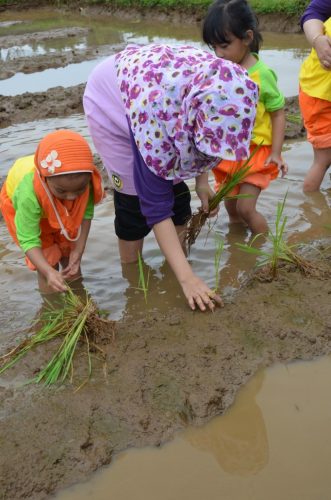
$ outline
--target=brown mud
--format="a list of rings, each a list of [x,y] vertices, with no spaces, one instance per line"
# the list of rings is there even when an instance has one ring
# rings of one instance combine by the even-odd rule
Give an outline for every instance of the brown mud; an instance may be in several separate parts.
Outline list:
[[[64,117],[83,112],[82,100],[85,84],[81,84],[73,87],[64,88],[60,86],[49,89],[45,92],[27,93],[15,96],[0,96],[0,128],[6,127],[19,123],[23,123],[55,117]],[[298,102],[298,98],[295,96],[286,99],[286,105],[285,110],[287,118],[286,123],[286,139],[297,139],[305,136],[305,131],[302,122]]]
[[[1,471],[0,488],[5,499],[20,498],[42,499],[58,489],[86,478],[88,474],[105,464],[110,463],[114,454],[129,447],[155,446],[169,440],[175,432],[189,425],[200,425],[225,412],[232,403],[238,389],[261,367],[265,367],[278,361],[287,362],[299,359],[307,360],[331,352],[331,281],[303,277],[300,272],[287,268],[282,268],[276,281],[265,283],[252,279],[222,308],[212,313],[192,312],[185,308],[173,310],[166,314],[151,311],[132,317],[129,312],[116,326],[115,335],[113,339],[113,325],[102,322],[96,325],[98,332],[108,343],[101,348],[107,353],[106,362],[94,357],[92,379],[77,392],[73,391],[86,377],[87,363],[84,345],[80,347],[80,354],[74,368],[74,383],[48,389],[40,386],[24,385],[49,358],[54,346],[41,347],[30,354],[1,377],[0,394],[1,407],[0,436],[1,448],[0,467]]]
[[[267,284],[251,279],[221,308],[212,313],[192,312],[184,306],[165,313],[145,308],[141,313],[127,311],[123,319],[117,323],[114,339],[111,325],[101,321],[95,325],[105,341],[106,362],[94,355],[92,377],[78,392],[74,390],[86,377],[86,346],[82,345],[75,363],[73,383],[49,388],[25,384],[49,359],[55,345],[38,348],[0,378],[0,497],[7,500],[25,498],[38,500],[46,498],[59,489],[82,480],[99,467],[111,462],[113,455],[126,448],[160,444],[170,439],[174,433],[188,425],[202,424],[223,413],[231,405],[238,390],[259,368],[279,361],[288,362],[298,359],[310,359],[331,352],[331,281],[302,276],[298,271],[283,267],[277,280]],[[82,112],[81,99],[84,85],[69,88],[57,87],[46,92],[10,97],[0,96],[0,125],[4,127],[14,124]],[[19,62],[19,71],[34,71],[81,61],[96,54],[82,51],[62,59],[31,58]],[[301,122],[293,119],[287,122],[287,137],[298,138],[304,134]],[[297,97],[287,99],[287,115],[299,115]],[[10,345],[1,344],[1,355],[21,339],[12,334]],[[1,68],[0,78],[6,78],[4,71],[14,71],[9,67]],[[278,17],[277,30],[284,30],[282,20]],[[330,258],[330,248],[326,248],[323,253]],[[115,50],[110,47],[97,50]]]

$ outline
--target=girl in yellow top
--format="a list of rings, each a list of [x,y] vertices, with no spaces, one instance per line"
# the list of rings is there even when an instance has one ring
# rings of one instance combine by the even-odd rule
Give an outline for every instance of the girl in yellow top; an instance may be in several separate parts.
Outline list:
[[[102,178],[93,163],[93,157],[89,145],[80,134],[67,130],[58,130],[45,136],[39,144],[35,154],[18,159],[10,169],[0,194],[0,207],[9,232],[14,240],[24,251],[28,267],[33,270],[37,270],[40,291],[44,293],[65,291],[67,287],[65,281],[74,279],[80,275],[80,263],[87,239],[94,210],[94,204],[100,202],[103,196]],[[59,263],[63,268],[59,272]]]
[[[331,2],[327,0],[314,0],[308,6],[301,19],[301,23],[307,38],[313,47],[309,56],[302,64],[299,76],[300,87],[299,96],[300,107],[307,133],[308,141],[312,144],[314,155],[313,162],[305,178],[303,188],[305,192],[318,191],[327,170],[331,164]]]
[[[213,48],[217,56],[239,64],[246,69],[250,78],[259,85],[259,99],[255,124],[252,136],[251,152],[256,149],[257,145],[263,144],[255,154],[251,162],[251,167],[243,182],[232,194],[244,194],[249,196],[245,198],[226,200],[225,205],[229,215],[230,222],[245,222],[253,233],[266,233],[268,228],[266,220],[262,214],[257,211],[256,206],[257,200],[261,190],[267,188],[271,180],[275,179],[281,170],[283,177],[287,172],[287,167],[281,156],[285,130],[284,97],[277,87],[277,79],[275,73],[259,59],[257,55],[262,38],[258,30],[256,17],[246,0],[217,0],[210,6],[203,25],[203,40],[208,46]],[[213,171],[216,181],[216,190],[225,181],[226,177],[242,166],[243,162],[226,161],[222,160]]]

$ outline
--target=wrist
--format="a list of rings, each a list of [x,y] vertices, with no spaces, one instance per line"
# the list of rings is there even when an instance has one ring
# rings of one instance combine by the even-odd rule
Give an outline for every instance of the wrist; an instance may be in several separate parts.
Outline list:
[[[316,42],[319,38],[324,36],[324,33],[319,33],[315,35],[314,36],[312,39],[311,44],[313,48],[315,48]]]
[[[194,275],[193,271],[191,267],[187,261],[187,268],[185,269],[181,269],[177,276],[178,281],[182,287],[190,281]]]

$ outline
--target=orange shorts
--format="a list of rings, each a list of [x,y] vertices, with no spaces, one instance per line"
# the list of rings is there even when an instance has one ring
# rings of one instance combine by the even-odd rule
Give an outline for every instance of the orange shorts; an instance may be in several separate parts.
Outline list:
[[[40,225],[41,231],[40,237],[41,241],[41,248],[44,256],[47,261],[52,267],[56,266],[63,257],[69,257],[72,246],[73,248],[73,243],[68,241],[61,233],[60,230],[55,229],[50,226],[47,219],[41,219]],[[10,199],[7,194],[6,189],[6,185],[5,182],[1,190],[0,199],[0,205],[1,211],[9,232],[16,244],[19,246],[19,243],[17,239],[15,221],[15,210]],[[27,266],[32,270],[36,270],[35,266],[32,263],[27,256],[25,258]]]
[[[309,96],[299,88],[299,103],[305,127],[307,131],[307,139],[315,149],[323,149],[331,147],[331,102],[329,101]]]
[[[47,235],[46,239],[42,232],[40,236],[41,240],[41,249],[44,256],[48,263],[53,267],[54,267],[60,262],[62,258],[66,258],[69,257],[73,243],[66,240],[60,233],[59,231],[48,235]],[[36,268],[27,256],[25,256],[25,260],[28,267],[32,270],[36,270]]]
[[[262,190],[267,188],[271,180],[273,180],[278,177],[279,169],[275,163],[271,163],[265,167],[265,162],[271,153],[271,146],[263,146],[262,144],[251,159],[249,172],[242,183],[247,183],[258,187]],[[226,160],[223,160],[212,170],[215,178],[215,190],[218,191],[221,185],[225,183],[231,173],[235,172],[244,165],[245,160],[237,162]],[[240,183],[232,191],[230,195],[238,194],[240,189]],[[253,143],[250,147],[250,155],[257,147]]]

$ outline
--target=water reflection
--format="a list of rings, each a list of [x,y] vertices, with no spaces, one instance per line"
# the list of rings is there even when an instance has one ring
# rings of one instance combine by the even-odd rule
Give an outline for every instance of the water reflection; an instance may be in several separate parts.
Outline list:
[[[124,315],[135,316],[139,314],[144,314],[148,311],[156,310],[160,312],[168,311],[175,307],[176,308],[183,307],[183,301],[181,288],[167,262],[165,260],[158,268],[152,267],[144,261],[142,266],[146,287],[145,293],[142,285],[139,268],[137,264],[122,264],[122,275],[128,286],[125,291],[126,305]]]
[[[21,58],[34,57],[42,55],[55,53],[58,52],[58,48],[52,47],[47,48],[45,45],[38,43],[40,44],[28,44],[12,46],[8,48],[0,48],[0,60],[7,61],[16,59]],[[61,50],[61,52],[69,52],[73,50],[81,51],[86,50],[87,46],[86,40],[69,46],[65,45]]]
[[[188,430],[183,437],[197,450],[210,453],[225,472],[232,475],[247,476],[256,474],[264,468],[268,462],[269,456],[269,449],[267,431],[262,412],[255,399],[262,387],[265,376],[264,372],[260,372],[250,381],[248,391],[240,399],[239,404],[235,404],[230,411],[221,418],[213,419],[207,426]]]
[[[200,500],[204,498],[211,500],[318,500],[326,500],[330,498],[331,437],[330,433],[331,401],[326,395],[330,391],[331,359],[327,357],[314,362],[303,362],[277,366],[259,373],[240,390],[232,407],[222,416],[216,418],[202,428],[191,428],[177,436],[172,442],[160,448],[146,448],[142,450],[131,450],[118,456],[111,465],[95,473],[89,481],[65,490],[54,497],[58,500],[108,500],[113,497],[119,500]]]
[[[0,94],[7,96],[12,96],[22,94],[25,92],[42,92],[54,87],[60,86],[67,87],[78,85],[87,81],[88,76],[96,65],[105,58],[100,58],[89,61],[85,61],[81,63],[68,64],[67,66],[55,69],[49,69],[36,73],[29,74],[17,73],[10,78],[0,81]]]
[[[29,74],[17,73],[11,77],[0,81],[0,94],[8,96],[12,96],[21,94],[25,92],[41,92],[57,86],[70,87],[86,82],[89,74],[96,65],[104,59],[103,57],[88,61],[84,61],[80,63],[68,64],[67,66],[55,69],[48,69],[35,73]],[[298,94],[298,76],[300,67],[305,55],[298,56],[296,52],[291,50],[284,50],[280,51],[270,50],[261,50],[261,57],[264,62],[274,69],[278,76],[279,89],[288,97]],[[177,44],[188,43],[192,45],[203,46],[198,42],[157,37],[138,36],[131,33],[123,34],[123,42],[147,44],[145,43],[164,43]],[[4,56],[8,57],[9,49],[2,49]],[[46,53],[46,50],[39,47],[40,53]]]
[[[21,25],[15,25],[8,28],[2,27],[1,34],[23,34],[27,32],[50,30],[56,28],[80,27],[89,28],[87,36],[81,37],[63,38],[44,40],[39,43],[27,44],[0,50],[1,59],[5,61],[13,58],[37,56],[57,51],[60,54],[72,50],[82,50],[99,46],[129,43],[139,43],[143,44],[152,43],[189,44],[199,46],[203,46],[201,42],[200,25],[196,23],[186,24],[174,24],[157,21],[150,22],[145,19],[129,20],[124,21],[117,17],[102,17],[78,16],[71,13],[66,15],[50,12],[46,20],[44,11],[33,11],[14,14],[21,20],[29,22]],[[263,49],[261,53],[261,58],[274,69],[278,76],[280,88],[286,96],[298,95],[298,75],[300,66],[308,51],[307,43],[304,36],[300,34],[288,34],[264,33]],[[0,95],[17,95],[26,91],[32,92],[45,91],[49,88],[59,86],[67,87],[85,82],[90,71],[101,59],[97,58],[92,61],[74,64],[70,64],[64,68],[43,71],[32,75],[19,74],[0,82]]]

